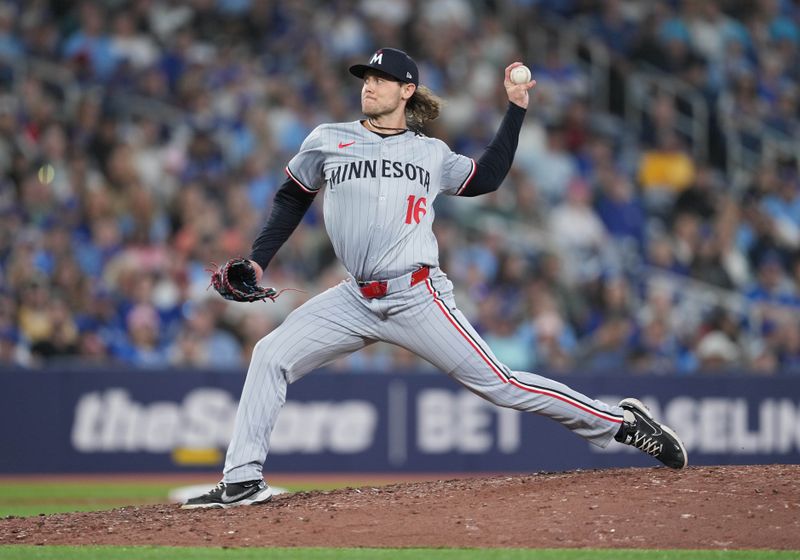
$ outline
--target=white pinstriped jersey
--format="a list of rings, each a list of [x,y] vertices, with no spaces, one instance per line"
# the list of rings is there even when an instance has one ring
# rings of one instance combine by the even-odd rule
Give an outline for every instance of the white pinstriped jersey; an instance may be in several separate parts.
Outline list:
[[[438,193],[458,195],[466,186],[475,173],[475,162],[470,158],[452,152],[443,141],[410,132],[384,137],[367,130],[359,121],[320,125],[305,139],[299,152],[287,165],[286,172],[300,187],[309,192],[316,192],[325,186],[324,217],[326,229],[338,257],[350,274],[359,280],[382,280],[398,277],[423,265],[438,266],[438,246],[432,228],[434,218],[433,203]]]

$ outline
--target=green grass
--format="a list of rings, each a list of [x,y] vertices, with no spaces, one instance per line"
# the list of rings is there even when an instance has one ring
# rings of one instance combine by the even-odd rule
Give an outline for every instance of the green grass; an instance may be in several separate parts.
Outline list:
[[[799,558],[797,552],[771,551],[715,551],[685,550],[675,551],[596,549],[559,549],[555,550],[501,549],[351,549],[285,548],[264,549],[260,548],[235,548],[231,549],[174,547],[71,547],[0,546],[0,558],[11,560],[60,560],[66,558],[84,560],[149,559],[248,560],[252,559],[287,560],[357,560],[388,559],[410,560],[414,559],[437,560],[613,560],[623,559],[646,560],[787,560]]]
[[[22,484],[0,484],[0,516],[14,515],[19,516],[28,516],[43,513],[51,513],[77,511],[89,511],[112,508],[127,505],[165,502],[172,485],[155,484],[74,483],[24,483]]]

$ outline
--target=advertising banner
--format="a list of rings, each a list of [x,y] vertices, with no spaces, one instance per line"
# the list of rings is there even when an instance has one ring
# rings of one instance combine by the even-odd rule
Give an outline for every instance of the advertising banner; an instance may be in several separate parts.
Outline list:
[[[618,466],[651,466],[657,463],[634,449],[613,443],[606,449],[596,448],[549,419],[494,406],[471,393],[446,376],[434,373],[362,374],[317,372],[289,387],[287,400],[273,434],[265,472],[459,472],[530,472]],[[233,425],[244,374],[239,372],[113,370],[109,371],[0,371],[0,473],[209,471],[221,468]],[[800,379],[784,378],[767,379],[734,375],[709,377],[595,377],[565,376],[561,379],[588,395],[613,403],[626,396],[638,397],[682,436],[693,464],[800,463]]]

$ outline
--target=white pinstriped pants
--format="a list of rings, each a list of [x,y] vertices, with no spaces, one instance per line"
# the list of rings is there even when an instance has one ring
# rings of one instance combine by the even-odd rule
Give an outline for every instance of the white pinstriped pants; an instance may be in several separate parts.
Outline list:
[[[258,342],[254,349],[237,412],[233,436],[227,452],[223,481],[231,483],[261,478],[263,465],[268,453],[271,433],[285,400],[287,386],[315,369],[377,341],[384,341],[404,347],[427,360],[475,393],[497,405],[540,414],[555,420],[595,445],[605,447],[617,432],[622,420],[622,409],[587,397],[563,384],[532,373],[511,371],[498,360],[455,305],[451,281],[436,267],[424,282],[378,299],[364,299],[353,281],[345,281],[313,298],[291,313],[281,325]]]

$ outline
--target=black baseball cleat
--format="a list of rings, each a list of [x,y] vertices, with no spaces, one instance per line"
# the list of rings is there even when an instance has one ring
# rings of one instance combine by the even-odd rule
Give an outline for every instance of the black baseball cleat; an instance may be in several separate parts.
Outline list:
[[[262,480],[254,480],[238,483],[229,483],[221,482],[207,493],[188,500],[180,507],[184,509],[219,508],[226,508],[264,503],[270,500],[272,496],[272,492],[269,486]]]
[[[635,447],[659,460],[665,465],[674,469],[684,469],[688,463],[688,457],[683,443],[674,431],[667,426],[657,422],[644,404],[635,398],[627,398],[620,401],[619,405],[624,411],[624,418],[623,425],[615,437],[617,441]]]

